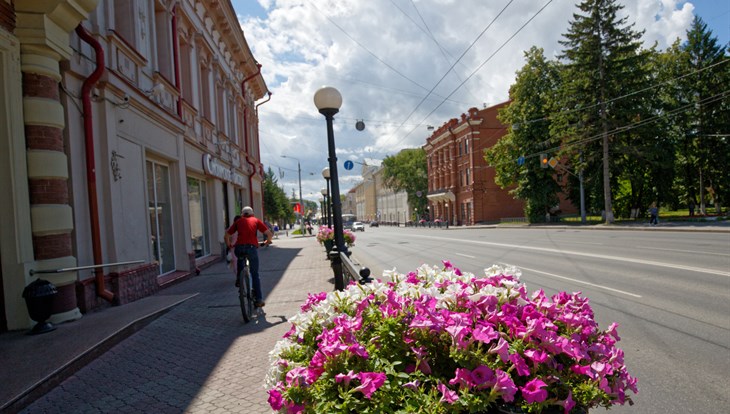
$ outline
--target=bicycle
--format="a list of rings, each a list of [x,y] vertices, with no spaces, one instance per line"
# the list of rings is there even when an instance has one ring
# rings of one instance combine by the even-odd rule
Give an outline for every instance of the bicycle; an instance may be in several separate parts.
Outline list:
[[[255,302],[254,293],[252,287],[252,283],[247,254],[237,260],[245,260],[242,270],[237,275],[237,282],[240,305],[244,322],[247,323],[251,321],[254,317],[257,318],[263,314],[264,312],[262,307],[255,307]],[[259,246],[264,247],[266,243],[259,243]]]

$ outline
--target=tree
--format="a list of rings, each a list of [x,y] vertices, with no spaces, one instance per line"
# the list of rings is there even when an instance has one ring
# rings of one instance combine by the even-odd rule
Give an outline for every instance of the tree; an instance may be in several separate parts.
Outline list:
[[[421,148],[414,148],[412,149],[405,149],[393,156],[387,156],[383,161],[383,167],[384,185],[398,192],[403,191],[407,193],[408,206],[420,212],[424,211],[427,204],[426,194],[428,188],[427,167],[425,151]]]
[[[562,190],[554,178],[554,170],[541,167],[538,155],[552,150],[556,145],[550,138],[550,125],[549,116],[553,103],[552,98],[555,94],[560,82],[558,63],[546,60],[542,49],[534,47],[525,53],[526,63],[517,73],[516,82],[510,87],[509,96],[511,103],[499,113],[500,122],[513,127],[495,145],[485,151],[485,161],[496,170],[495,182],[503,188],[513,188],[509,191],[514,197],[525,201],[525,214],[530,222],[542,222],[551,208],[559,202],[557,194]],[[521,155],[526,158],[523,165],[518,165],[517,160]]]
[[[293,221],[294,217],[290,204],[283,189],[278,186],[278,181],[273,171],[270,167],[266,172],[263,183],[263,199],[265,219],[270,222],[280,222],[284,223]]]
[[[589,174],[589,188],[596,192],[597,180],[591,180],[590,173],[601,171],[602,196],[606,223],[614,222],[611,188],[618,180],[619,165],[611,162],[609,145],[629,146],[632,138],[622,133],[624,128],[644,116],[645,106],[641,101],[642,96],[635,96],[630,99],[622,99],[627,92],[642,91],[649,79],[646,72],[648,56],[640,50],[642,32],[633,31],[633,24],[627,25],[626,18],[618,19],[617,14],[623,7],[614,0],[586,0],[577,5],[581,12],[573,15],[573,20],[561,43],[565,48],[561,57],[566,60],[563,80],[562,105],[560,115],[563,119],[561,123],[570,132],[564,143],[583,150],[586,170]]]
[[[682,127],[685,132],[682,142],[682,147],[685,152],[681,158],[684,164],[684,185],[688,192],[688,198],[694,201],[699,194],[700,212],[705,215],[705,191],[709,191],[718,210],[720,206],[720,200],[727,200],[730,196],[730,174],[727,166],[730,161],[730,146],[728,140],[728,131],[730,131],[730,107],[727,86],[730,82],[730,66],[725,47],[721,47],[718,42],[701,18],[696,17],[687,33],[687,42],[681,46],[681,67],[688,75],[679,80],[679,106],[685,108]]]

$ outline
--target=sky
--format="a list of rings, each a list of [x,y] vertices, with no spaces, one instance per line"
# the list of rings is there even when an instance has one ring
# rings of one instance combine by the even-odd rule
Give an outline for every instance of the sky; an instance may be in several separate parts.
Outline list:
[[[524,64],[524,52],[533,46],[541,47],[548,58],[558,57],[563,50],[560,42],[577,10],[575,0],[231,0],[253,55],[262,66],[262,74],[272,96],[270,101],[258,107],[261,159],[265,169],[272,168],[287,195],[299,194],[298,172],[301,168],[302,199],[318,201],[325,183],[320,172],[328,165],[326,122],[313,103],[314,93],[323,86],[336,87],[342,95],[343,103],[333,122],[340,190],[343,194],[362,181],[362,164],[379,165],[382,159],[403,149],[423,146],[430,135],[428,125],[437,127],[474,107],[488,107],[505,101],[516,73]],[[619,0],[628,23],[644,33],[642,41],[647,48],[655,44],[662,51],[685,34],[695,15],[703,18],[721,45],[730,42],[730,0]],[[365,129],[359,132],[355,127],[358,120],[364,121]],[[354,169],[346,170],[344,163],[353,160]]]

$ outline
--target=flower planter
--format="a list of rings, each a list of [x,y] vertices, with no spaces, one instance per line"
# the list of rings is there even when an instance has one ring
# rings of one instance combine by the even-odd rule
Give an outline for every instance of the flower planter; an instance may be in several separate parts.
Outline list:
[[[334,245],[334,241],[332,240],[325,240],[324,239],[323,244],[328,254],[332,249]]]
[[[616,323],[601,331],[587,299],[576,293],[561,292],[549,297],[541,290],[531,294],[519,278],[521,273],[515,267],[492,266],[481,276],[463,272],[445,260],[441,269],[424,265],[408,275],[386,270],[382,279],[364,285],[352,284],[341,291],[309,295],[299,314],[289,319],[291,328],[270,354],[271,364],[266,380],[271,408],[280,412],[420,412],[428,406],[445,413],[480,412],[484,414],[557,414],[587,414],[590,408],[632,403],[628,390],[637,394],[636,381],[626,370],[623,351],[614,346],[619,339]]]

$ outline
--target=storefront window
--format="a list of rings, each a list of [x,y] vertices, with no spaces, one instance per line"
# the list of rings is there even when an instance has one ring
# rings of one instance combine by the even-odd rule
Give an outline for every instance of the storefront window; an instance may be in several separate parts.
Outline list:
[[[169,170],[167,166],[151,161],[147,161],[147,180],[151,234],[151,246],[154,258],[158,262],[160,269],[160,274],[164,274],[175,270],[175,257],[173,237],[170,188],[169,181]]]
[[[210,249],[208,217],[207,197],[206,182],[188,176],[187,184],[189,207],[192,246],[196,259],[210,254]]]

